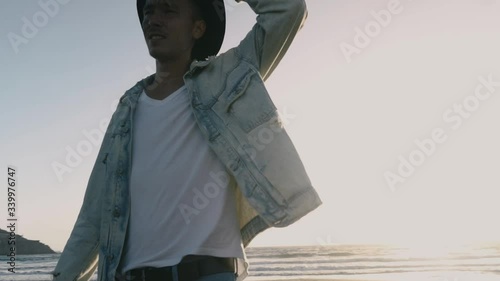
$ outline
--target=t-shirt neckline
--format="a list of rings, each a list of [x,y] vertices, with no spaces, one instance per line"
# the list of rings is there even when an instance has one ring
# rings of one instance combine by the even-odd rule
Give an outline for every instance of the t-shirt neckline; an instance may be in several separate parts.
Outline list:
[[[182,85],[179,89],[175,90],[175,91],[165,98],[161,100],[154,99],[148,96],[145,89],[143,91],[141,94],[140,99],[140,101],[143,101],[151,105],[161,105],[166,103],[172,100],[178,96],[179,96],[181,92],[185,89],[185,85]]]

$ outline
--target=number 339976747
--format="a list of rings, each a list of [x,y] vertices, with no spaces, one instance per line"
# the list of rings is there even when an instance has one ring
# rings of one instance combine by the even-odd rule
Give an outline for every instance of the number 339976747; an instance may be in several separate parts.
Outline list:
[[[15,188],[16,186],[16,169],[12,167],[8,167],[7,170],[8,177],[7,178],[8,189],[7,192],[7,208],[8,216],[13,218],[17,215],[15,215],[16,211],[16,206],[15,202],[16,192]]]

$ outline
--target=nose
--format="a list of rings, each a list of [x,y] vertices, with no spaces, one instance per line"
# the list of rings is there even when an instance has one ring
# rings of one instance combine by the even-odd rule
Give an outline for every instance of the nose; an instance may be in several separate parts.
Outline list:
[[[143,25],[144,26],[148,26],[159,27],[161,24],[161,18],[159,14],[158,13],[154,13],[152,12],[144,18]]]

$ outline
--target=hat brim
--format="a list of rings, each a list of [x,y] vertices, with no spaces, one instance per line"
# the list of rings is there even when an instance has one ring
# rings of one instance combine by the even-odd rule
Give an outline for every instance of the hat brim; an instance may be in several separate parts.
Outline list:
[[[225,35],[226,23],[226,17],[224,0],[193,0],[200,8],[207,27],[204,35],[202,38],[198,39],[193,48],[192,55],[193,59],[202,60],[210,56],[216,56],[220,50]],[[137,0],[137,10],[141,26],[144,18],[143,14],[143,10],[146,0]]]

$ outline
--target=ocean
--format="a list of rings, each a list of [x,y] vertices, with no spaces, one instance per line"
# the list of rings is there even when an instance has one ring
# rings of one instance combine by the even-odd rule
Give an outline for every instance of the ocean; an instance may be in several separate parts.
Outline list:
[[[336,245],[277,247],[247,247],[246,253],[250,263],[250,274],[245,281],[259,280],[305,279],[310,280],[326,279],[337,280],[370,280],[427,281],[500,281],[500,244],[483,244],[457,247],[438,247],[412,248],[378,245]],[[16,281],[51,280],[50,271],[56,266],[60,253],[43,255],[16,255],[16,274],[7,271],[6,257],[0,257],[1,265],[0,280]],[[96,272],[91,280],[96,280],[97,276]]]

